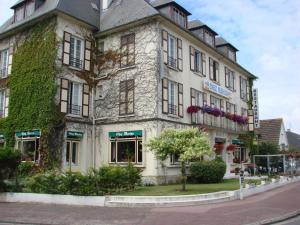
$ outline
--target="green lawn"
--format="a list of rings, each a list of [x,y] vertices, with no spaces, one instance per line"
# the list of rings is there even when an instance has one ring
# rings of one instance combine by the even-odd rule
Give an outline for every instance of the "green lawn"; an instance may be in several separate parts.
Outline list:
[[[146,187],[137,187],[136,191],[126,192],[122,192],[121,195],[132,196],[161,196],[182,195],[186,195],[201,194],[214,192],[235,190],[239,189],[239,183],[238,179],[226,179],[228,180],[224,180],[222,183],[214,184],[187,184],[187,191],[185,192],[181,192],[181,184],[169,185],[152,186]]]

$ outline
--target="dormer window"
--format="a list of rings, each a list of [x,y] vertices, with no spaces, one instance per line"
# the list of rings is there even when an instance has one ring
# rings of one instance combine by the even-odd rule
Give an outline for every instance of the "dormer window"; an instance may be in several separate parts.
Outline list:
[[[18,22],[26,18],[27,17],[31,16],[34,12],[36,7],[35,6],[35,0],[26,0],[28,1],[23,1],[23,2],[15,6],[13,6],[13,8],[15,11],[14,21],[17,22]]]
[[[185,14],[181,11],[176,8],[177,7],[172,7],[172,19],[181,26],[186,28],[187,21],[187,17],[186,14]]]
[[[231,60],[236,61],[236,52],[229,48],[228,49],[228,56]]]
[[[204,41],[211,46],[214,46],[215,44],[214,38],[215,39],[214,35],[210,32],[206,30],[204,30]]]

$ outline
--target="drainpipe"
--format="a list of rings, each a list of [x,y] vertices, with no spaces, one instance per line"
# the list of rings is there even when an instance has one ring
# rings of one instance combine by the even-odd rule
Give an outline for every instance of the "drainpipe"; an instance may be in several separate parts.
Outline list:
[[[92,147],[93,167],[95,170],[96,166],[96,128],[95,111],[95,105],[94,101],[95,93],[95,89],[93,86],[92,91],[92,118],[93,122],[92,129]]]

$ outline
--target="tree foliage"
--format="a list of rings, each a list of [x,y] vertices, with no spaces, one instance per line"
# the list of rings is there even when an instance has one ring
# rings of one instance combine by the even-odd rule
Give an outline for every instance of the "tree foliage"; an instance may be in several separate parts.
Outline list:
[[[270,142],[263,142],[258,145],[258,151],[259,155],[277,154],[279,154],[279,148],[278,144],[277,144]]]

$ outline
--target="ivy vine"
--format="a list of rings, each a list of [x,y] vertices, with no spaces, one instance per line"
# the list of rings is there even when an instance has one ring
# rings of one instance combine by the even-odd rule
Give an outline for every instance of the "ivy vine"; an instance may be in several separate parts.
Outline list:
[[[57,125],[61,123],[62,119],[55,101],[55,97],[57,92],[56,77],[58,70],[56,66],[57,51],[56,28],[56,22],[53,20],[46,20],[33,27],[25,36],[25,38],[15,51],[13,58],[12,69],[8,84],[9,88],[9,109],[8,117],[0,121],[0,129],[5,135],[7,145],[13,147],[15,143],[14,135],[16,131],[39,129],[42,131],[42,137],[40,143],[41,156],[43,156],[43,163],[48,164],[58,160],[57,154],[49,154],[49,138]]]

